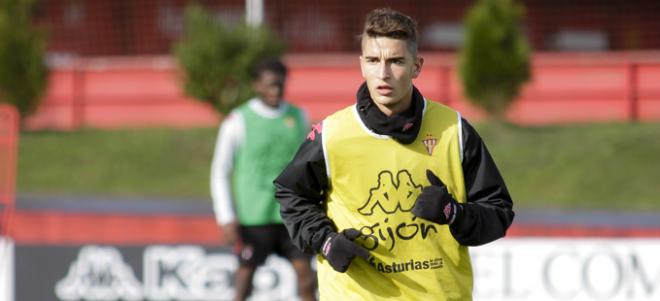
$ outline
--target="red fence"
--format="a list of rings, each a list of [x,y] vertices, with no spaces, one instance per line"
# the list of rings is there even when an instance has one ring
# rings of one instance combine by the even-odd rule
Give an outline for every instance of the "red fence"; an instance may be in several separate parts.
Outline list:
[[[180,0],[143,0],[135,1],[100,0],[90,1],[51,0],[37,1],[36,20],[48,33],[48,51],[60,55],[106,56],[115,55],[171,54],[172,43],[183,37],[183,7],[194,1]],[[288,50],[297,53],[337,52],[357,50],[359,46],[354,37],[361,32],[366,13],[377,7],[388,6],[412,16],[417,20],[419,28],[419,45],[423,51],[453,51],[460,47],[461,28],[467,11],[475,1],[451,0],[436,1],[424,0],[392,1],[353,1],[347,0],[329,1],[279,0],[275,1],[264,1],[264,23],[286,41]],[[554,1],[527,0],[518,2],[525,5],[526,16],[523,20],[523,27],[533,49],[547,51],[577,49],[626,50],[643,50],[660,49],[660,2],[656,0],[642,0],[630,1],[608,0]],[[237,22],[245,17],[245,0],[225,0],[221,1],[201,0],[196,2],[202,5],[225,24]]]
[[[158,126],[172,127],[215,126],[220,118],[210,107],[185,96],[181,89],[180,77],[174,62],[168,57],[138,57],[128,58],[81,59],[54,69],[51,74],[49,88],[39,112],[27,120],[28,129],[71,129],[84,126],[103,128]],[[509,119],[524,124],[538,124],[576,122],[643,120],[660,120],[660,52],[641,53],[559,54],[535,54],[533,61],[533,78],[524,88],[520,98],[508,112]],[[357,54],[327,54],[323,55],[293,55],[285,58],[291,68],[286,97],[306,109],[312,120],[320,120],[329,113],[352,103],[356,89],[362,81],[359,68]],[[479,119],[484,115],[465,100],[454,64],[455,57],[450,55],[425,54],[426,61],[421,76],[414,82],[427,98],[445,103],[457,109],[470,119]]]
[[[218,119],[211,108],[184,96],[181,90],[173,63],[169,58],[151,58],[113,59],[90,59],[80,60],[54,68],[51,72],[49,86],[44,100],[36,115],[27,120],[27,127],[31,129],[70,129],[86,126],[103,128],[161,126],[179,126],[183,127],[215,125]]]
[[[216,223],[212,214],[192,214],[160,213],[156,212],[147,214],[134,213],[96,212],[85,212],[81,211],[69,212],[52,209],[22,209],[17,211],[13,220],[11,237],[19,244],[60,244],[64,245],[93,243],[122,245],[162,243],[171,244],[191,243],[205,245],[216,245],[223,242],[223,236]],[[660,228],[656,225],[621,226],[614,223],[608,225],[604,223],[597,225],[580,224],[580,222],[547,224],[543,223],[515,222],[507,233],[511,237],[660,237]]]
[[[10,219],[13,210],[15,198],[15,183],[17,150],[18,120],[18,115],[14,108],[5,104],[0,104],[0,237],[7,233]]]

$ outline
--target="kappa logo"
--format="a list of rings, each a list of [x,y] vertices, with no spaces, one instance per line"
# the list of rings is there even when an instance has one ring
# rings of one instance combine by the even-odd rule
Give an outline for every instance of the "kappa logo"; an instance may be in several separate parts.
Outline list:
[[[443,212],[446,218],[448,221],[453,208],[451,203],[449,203],[444,207]]]
[[[306,138],[309,140],[313,141],[316,139],[316,135],[322,133],[322,123],[318,123],[313,125],[311,130],[308,134]]]
[[[122,257],[118,250],[113,247],[87,246],[81,250],[77,259],[70,267],[67,276],[56,284],[55,291],[57,297],[64,300],[143,300],[142,284],[135,278],[132,268],[124,262]]]
[[[176,246],[149,246],[144,250],[143,263],[143,284],[136,278],[130,265],[124,261],[117,247],[89,245],[82,248],[76,259],[71,265],[65,278],[57,282],[54,289],[57,300],[67,301],[135,301],[176,300],[217,301],[232,300],[234,293],[234,274],[238,267],[238,261],[234,255],[229,253],[219,253],[207,254],[203,247],[190,245]],[[253,281],[252,301],[275,300],[293,300],[295,295],[295,272],[287,260],[276,256],[269,256],[264,265],[259,267],[255,273]]]
[[[404,212],[408,212],[412,210],[417,195],[421,194],[422,186],[414,182],[409,171],[405,170],[401,170],[394,176],[392,172],[386,170],[380,172],[378,176],[378,182],[375,187],[371,188],[369,197],[365,204],[357,210],[360,214],[368,216],[374,214],[374,209],[379,208],[385,213],[389,214],[394,213],[398,210]]]

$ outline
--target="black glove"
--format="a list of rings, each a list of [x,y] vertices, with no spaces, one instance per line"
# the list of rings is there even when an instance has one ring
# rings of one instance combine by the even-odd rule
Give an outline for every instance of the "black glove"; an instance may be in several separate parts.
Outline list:
[[[422,189],[422,193],[418,197],[412,209],[412,213],[416,216],[439,224],[452,224],[458,217],[459,219],[462,212],[462,204],[458,203],[449,193],[446,187],[438,177],[431,171],[427,169],[426,174],[431,186],[427,186]]]
[[[339,272],[346,272],[350,264],[355,257],[358,256],[366,260],[368,260],[370,256],[369,252],[365,249],[357,245],[357,244],[352,241],[361,235],[358,230],[352,228],[344,230],[340,233],[333,232],[328,234],[321,248],[321,253],[328,261],[333,268],[335,270]]]

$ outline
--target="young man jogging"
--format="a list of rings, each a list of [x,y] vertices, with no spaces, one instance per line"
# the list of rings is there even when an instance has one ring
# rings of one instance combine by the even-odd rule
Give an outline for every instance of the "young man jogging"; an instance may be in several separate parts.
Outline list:
[[[420,75],[424,61],[417,54],[417,32],[415,22],[409,17],[390,9],[377,9],[368,14],[362,34],[360,64],[365,83],[358,89],[356,104],[332,114],[314,127],[294,158],[275,181],[283,219],[296,246],[308,253],[317,253],[320,300],[471,300],[473,278],[468,247],[487,243],[504,236],[513,219],[512,201],[501,176],[481,139],[472,126],[456,112],[446,106],[426,100],[411,81]]]

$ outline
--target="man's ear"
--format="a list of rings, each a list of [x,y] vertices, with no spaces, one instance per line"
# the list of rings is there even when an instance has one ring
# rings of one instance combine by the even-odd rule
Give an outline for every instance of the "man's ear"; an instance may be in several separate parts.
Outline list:
[[[421,72],[424,61],[424,58],[418,56],[414,65],[413,68],[412,78],[417,78]]]

